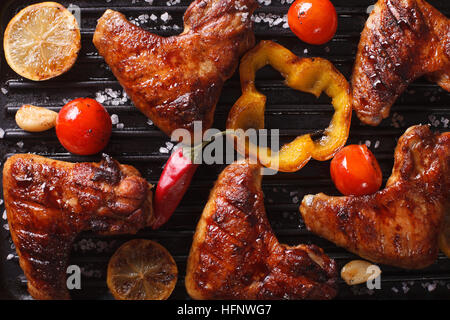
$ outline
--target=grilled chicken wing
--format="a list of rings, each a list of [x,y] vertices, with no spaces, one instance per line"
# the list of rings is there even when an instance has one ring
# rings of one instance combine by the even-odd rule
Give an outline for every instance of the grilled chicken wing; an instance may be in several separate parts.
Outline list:
[[[412,81],[424,75],[428,76],[430,80],[438,83],[444,89],[450,92],[450,20],[433,7],[423,0],[379,0],[370,16],[362,33],[352,78],[354,108],[360,120],[369,125],[378,125],[382,119],[388,117],[390,109],[398,97]]]
[[[29,154],[19,154],[9,158],[5,164],[3,174],[4,199],[10,231],[19,257],[20,264],[28,280],[28,289],[34,299],[66,299],[70,298],[66,283],[66,271],[72,243],[79,232],[86,230],[90,230],[104,234],[133,233],[151,223],[153,218],[150,186],[134,167],[119,164],[107,156],[99,163],[82,163],[74,164],[45,158]]]
[[[246,162],[230,164],[220,175],[212,191],[197,227],[187,264],[186,287],[189,294],[193,299],[331,299],[337,294],[336,283],[337,274],[335,262],[325,255],[323,250],[313,245],[301,245],[290,247],[279,243],[270,226],[265,213],[261,183],[260,167]]]
[[[184,32],[178,36],[163,37],[147,32],[131,23],[122,14],[108,9],[99,20],[93,41],[95,45],[135,105],[163,131],[169,136],[176,128],[183,128],[193,131],[193,121],[203,121],[203,131],[212,125],[215,108],[224,82],[234,73],[241,55],[254,46],[255,39],[252,29],[251,15],[257,5],[255,0],[196,0],[189,7],[184,16]]]
[[[305,196],[300,207],[301,213],[308,228],[323,237],[371,261],[411,269],[423,268],[433,263],[438,255],[437,240],[445,212],[449,211],[450,195],[450,132],[439,135],[432,133],[427,126],[415,126],[408,129],[400,139],[395,152],[395,162],[392,174],[388,181],[385,189],[372,195],[362,196],[332,197],[322,194]]]

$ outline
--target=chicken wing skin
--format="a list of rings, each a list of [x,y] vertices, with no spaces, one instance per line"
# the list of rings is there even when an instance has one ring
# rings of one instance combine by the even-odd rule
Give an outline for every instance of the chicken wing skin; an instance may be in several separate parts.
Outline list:
[[[184,31],[178,36],[162,37],[146,31],[129,22],[124,15],[108,9],[99,20],[94,36],[93,42],[135,105],[163,131],[170,136],[173,130],[181,128],[193,131],[193,121],[202,121],[204,131],[211,127],[215,110],[224,82],[233,75],[239,61],[239,57],[254,45],[255,41],[252,29],[251,15],[257,5],[255,0],[196,0],[189,7],[184,16]]]
[[[438,234],[441,228],[444,215],[450,207],[450,132],[439,134],[432,133],[428,126],[415,126],[408,129],[400,139],[396,148],[394,168],[385,188],[372,195],[360,196],[333,197],[322,194],[305,196],[300,207],[300,211],[307,226],[311,231],[364,258],[376,262],[408,269],[417,269],[426,267],[434,262],[438,254]]]
[[[80,231],[89,230],[104,234],[134,233],[152,222],[153,217],[150,186],[133,167],[119,164],[107,156],[99,163],[80,163],[76,164],[58,161],[30,154],[18,154],[9,158],[5,164],[3,174],[4,199],[11,236],[19,256],[19,262],[28,280],[28,290],[34,299],[70,299],[66,284],[66,272],[72,243]]]
[[[444,89],[450,92],[450,20],[424,0],[379,0],[370,16],[362,33],[352,77],[354,108],[360,120],[365,123],[374,126],[379,124],[383,118],[388,117],[391,106],[412,81],[426,74],[430,80],[438,83]]]
[[[229,165],[220,175],[214,187],[198,224],[188,260],[186,280],[185,282],[188,293],[193,299],[332,299],[337,293],[336,283],[337,273],[335,262],[323,253],[322,249],[313,245],[301,245],[290,247],[279,243],[272,230],[266,216],[261,185],[260,167],[244,161]]]

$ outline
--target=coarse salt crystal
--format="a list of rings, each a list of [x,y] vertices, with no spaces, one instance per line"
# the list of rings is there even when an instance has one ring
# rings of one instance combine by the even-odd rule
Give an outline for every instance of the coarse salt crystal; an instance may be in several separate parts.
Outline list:
[[[112,125],[115,125],[119,123],[119,118],[117,114],[113,114],[112,113],[111,118]]]
[[[168,150],[172,150],[174,146],[175,145],[171,142],[166,142],[166,146]]]
[[[124,124],[122,123],[118,123],[116,127],[119,129],[123,129],[124,128]]]
[[[280,17],[276,19],[273,23],[273,25],[277,25],[283,22],[283,18]]]
[[[172,18],[169,14],[168,12],[164,12],[161,16],[161,20],[165,22],[166,22],[172,19]]]
[[[0,204],[1,206],[4,202],[3,199],[0,199]]]
[[[153,126],[153,121],[150,119],[148,119],[147,122],[148,125]]]
[[[22,141],[18,141],[20,142],[16,142],[18,143],[16,144],[19,148],[23,148],[24,146],[24,142]]]
[[[3,225],[4,229],[9,231],[9,225],[7,224],[5,224]]]
[[[0,139],[3,139],[5,135],[5,133],[4,129],[0,128]]]
[[[157,20],[157,16],[155,14],[151,14],[150,18],[152,21],[156,21]]]
[[[6,260],[10,260],[14,258],[14,254],[8,254],[6,258]]]
[[[7,212],[5,209],[3,212],[2,218],[5,220],[7,220]]]
[[[105,102],[106,98],[107,97],[99,92],[96,93],[96,98],[95,98],[97,102],[99,102],[101,104]]]
[[[168,149],[164,147],[160,147],[159,152],[164,154],[168,154],[169,152],[169,150]]]
[[[6,88],[2,87],[1,90],[1,91],[5,96],[8,92],[8,90]]]
[[[437,283],[435,282],[431,283],[429,283],[427,287],[427,290],[430,292],[435,290],[437,286]]]

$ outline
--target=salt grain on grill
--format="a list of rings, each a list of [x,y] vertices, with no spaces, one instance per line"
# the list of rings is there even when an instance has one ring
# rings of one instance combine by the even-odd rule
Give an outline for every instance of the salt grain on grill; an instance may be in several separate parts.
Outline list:
[[[165,147],[160,147],[159,150],[160,153],[164,154],[168,154],[169,152],[169,150]]]
[[[4,209],[3,214],[2,216],[3,220],[7,220],[7,211],[5,210]]]
[[[151,14],[150,18],[152,21],[156,21],[157,20],[157,16],[155,14]]]
[[[169,6],[175,5],[180,3],[182,1],[180,0],[170,0],[166,2],[166,5]]]
[[[149,126],[153,126],[153,121],[149,119],[148,118],[147,123]]]
[[[278,25],[283,22],[283,18],[280,17],[276,19],[273,23],[273,25]]]
[[[174,146],[175,145],[171,142],[167,142],[165,143],[168,150],[172,150]]]
[[[16,144],[19,148],[23,148],[24,146],[24,142],[22,141],[18,141],[20,142],[16,142],[18,143]]]
[[[166,22],[172,19],[172,18],[169,14],[168,12],[164,12],[161,16],[161,20],[164,22]]]
[[[112,125],[115,125],[119,123],[119,118],[117,114],[113,114],[112,113],[111,118]]]
[[[1,91],[5,96],[8,92],[8,90],[6,88],[2,87],[1,90]]]
[[[406,294],[410,289],[407,284],[406,282],[402,282],[402,287],[403,293],[404,293]]]
[[[431,283],[427,284],[427,290],[430,292],[435,290],[437,286],[437,284],[434,280],[433,283]]]
[[[5,131],[1,128],[0,129],[0,139],[3,139],[5,135]]]
[[[6,258],[6,260],[10,260],[14,258],[14,254],[8,254]]]
[[[123,129],[124,128],[124,124],[122,123],[118,123],[116,127],[119,129]]]
[[[3,225],[4,229],[9,231],[9,225],[7,224],[5,224]]]

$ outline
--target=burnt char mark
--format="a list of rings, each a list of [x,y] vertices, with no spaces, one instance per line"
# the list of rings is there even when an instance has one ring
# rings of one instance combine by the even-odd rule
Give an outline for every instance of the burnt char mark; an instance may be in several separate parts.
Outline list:
[[[390,12],[396,21],[397,24],[403,32],[410,31],[415,39],[419,39],[423,34],[428,32],[428,28],[424,22],[423,17],[419,8],[415,0],[407,0],[408,4],[406,6],[402,5],[402,1],[397,1],[387,0],[387,6]]]
[[[115,185],[121,180],[121,171],[119,166],[117,162],[113,158],[106,154],[103,153],[99,168],[95,170],[93,176],[91,180],[95,182],[106,182]]]

